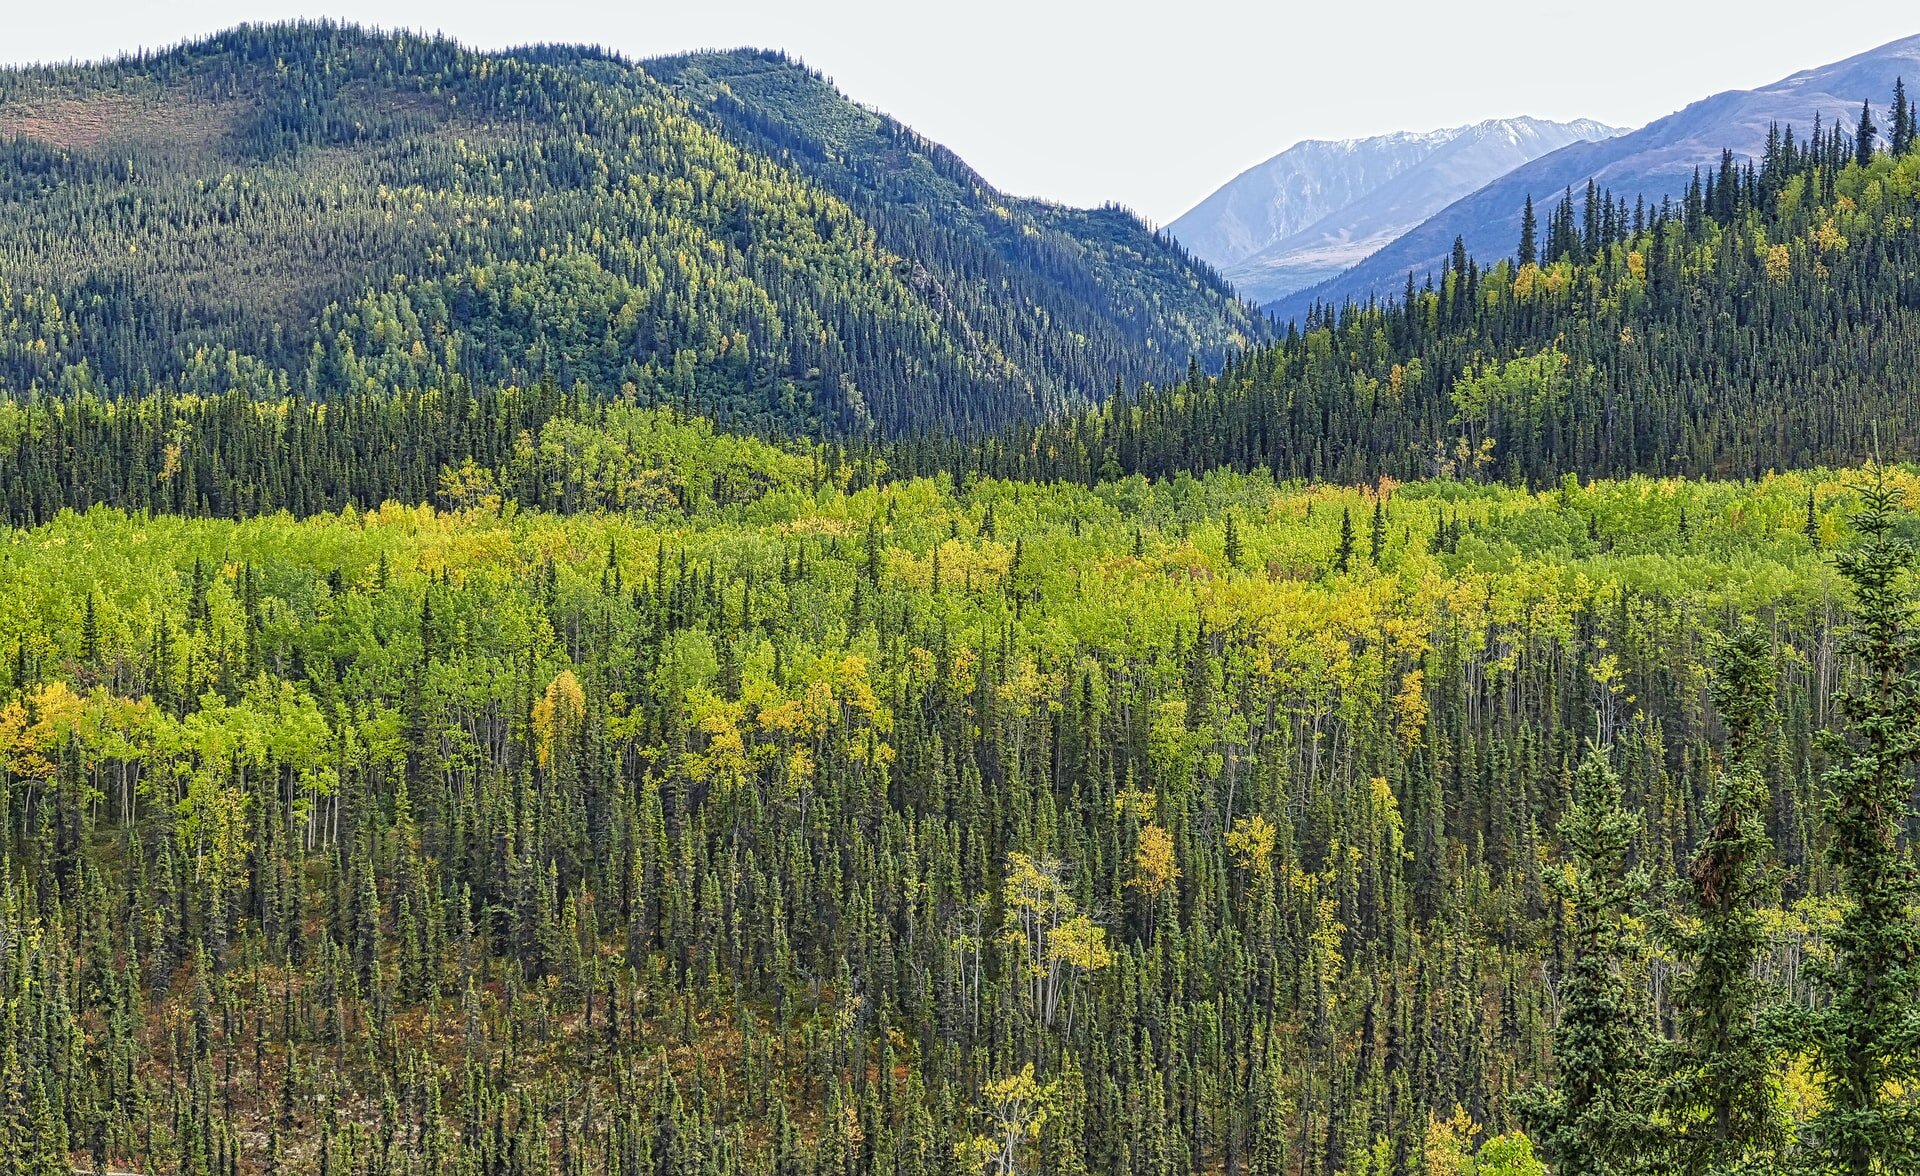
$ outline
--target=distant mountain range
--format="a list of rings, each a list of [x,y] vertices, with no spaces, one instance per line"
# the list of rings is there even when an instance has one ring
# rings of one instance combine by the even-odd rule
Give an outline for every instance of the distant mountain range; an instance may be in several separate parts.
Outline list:
[[[1285,296],[1259,299],[1280,319],[1296,318],[1317,302],[1334,302],[1400,292],[1410,271],[1418,278],[1437,270],[1458,236],[1483,263],[1514,254],[1523,206],[1530,195],[1538,205],[1554,203],[1569,189],[1579,196],[1590,179],[1630,201],[1643,196],[1651,202],[1684,192],[1696,168],[1717,164],[1725,148],[1741,159],[1755,158],[1763,151],[1770,126],[1790,127],[1804,141],[1817,117],[1826,125],[1856,123],[1863,101],[1870,101],[1884,134],[1887,104],[1898,77],[1920,83],[1920,36],[1913,36],[1752,90],[1724,92],[1701,100],[1633,132],[1590,142],[1576,142],[1528,162],[1440,209],[1422,223],[1343,273]]]
[[[1562,123],[1520,116],[1420,133],[1402,132],[1360,139],[1302,142],[1241,174],[1168,226],[1168,232],[1195,255],[1220,269],[1244,297],[1268,303],[1350,269],[1451,203],[1532,160],[1572,144],[1604,139],[1622,131],[1588,119]]]

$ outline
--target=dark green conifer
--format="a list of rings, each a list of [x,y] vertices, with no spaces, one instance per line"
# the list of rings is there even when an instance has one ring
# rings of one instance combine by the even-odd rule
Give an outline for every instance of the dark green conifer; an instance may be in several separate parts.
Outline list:
[[[1566,909],[1570,957],[1559,987],[1562,1012],[1552,1038],[1556,1083],[1527,1091],[1521,1109],[1557,1176],[1625,1176],[1659,1171],[1650,1031],[1641,975],[1646,950],[1636,929],[1647,878],[1629,859],[1642,822],[1627,811],[1621,781],[1603,748],[1591,744],[1574,775],[1571,805],[1560,826],[1569,869],[1555,884]]]
[[[1714,796],[1715,823],[1697,850],[1688,874],[1692,921],[1681,925],[1674,936],[1678,957],[1691,968],[1673,982],[1677,1038],[1669,1047],[1664,1068],[1672,1074],[1664,1093],[1676,1161],[1683,1171],[1711,1176],[1732,1176],[1777,1169],[1787,1140],[1779,1085],[1783,1063],[1765,1025],[1765,1011],[1774,999],[1755,971],[1767,938],[1763,909],[1777,892],[1772,843],[1764,823],[1769,796],[1761,775],[1762,751],[1773,716],[1773,670],[1766,632],[1750,624],[1723,645],[1713,693],[1727,736]]]
[[[1878,130],[1873,118],[1870,102],[1863,102],[1861,113],[1855,132],[1855,162],[1863,168],[1871,163],[1874,152]]]
[[[1895,156],[1903,156],[1914,147],[1914,128],[1910,106],[1904,86],[1904,77],[1897,78],[1891,107],[1889,112],[1891,125],[1890,138],[1890,149]]]
[[[1862,491],[1863,505],[1853,522],[1860,538],[1834,560],[1853,593],[1854,623],[1842,646],[1858,663],[1857,675],[1836,696],[1847,731],[1824,739],[1832,763],[1823,776],[1825,814],[1833,832],[1825,850],[1844,904],[1840,924],[1827,935],[1835,955],[1815,971],[1829,992],[1829,1002],[1811,1015],[1809,1039],[1824,1083],[1828,1103],[1809,1129],[1823,1171],[1860,1176],[1920,1169],[1920,1131],[1911,1097],[1895,1092],[1920,1088],[1920,883],[1900,835],[1915,789],[1911,770],[1920,759],[1920,627],[1915,624],[1909,575],[1916,559],[1912,543],[1899,532],[1900,496],[1882,475]]]

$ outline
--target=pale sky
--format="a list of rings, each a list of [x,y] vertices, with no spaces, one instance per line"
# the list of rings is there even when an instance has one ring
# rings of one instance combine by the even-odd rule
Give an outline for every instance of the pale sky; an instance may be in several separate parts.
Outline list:
[[[644,0],[626,3],[512,0],[82,0],[66,3],[12,0],[0,25],[0,62],[95,59],[137,47],[166,45],[243,22],[327,16],[381,26],[441,31],[482,49],[545,41],[598,43],[637,58],[700,47],[760,46],[785,49],[829,75],[854,99],[888,112],[955,150],[1002,190],[1083,205],[1116,200],[1159,222],[1169,221],[1237,173],[1302,139],[1355,137],[1402,129],[1420,130],[1518,114],[1640,125],[1712,92],[1756,86],[1920,31],[1920,14],[1897,4],[1842,5],[1826,12],[1776,0],[1707,4],[1618,0],[1599,6],[1489,0],[1480,3],[1184,0],[1145,6],[1041,0],[974,0],[963,5],[865,0]]]

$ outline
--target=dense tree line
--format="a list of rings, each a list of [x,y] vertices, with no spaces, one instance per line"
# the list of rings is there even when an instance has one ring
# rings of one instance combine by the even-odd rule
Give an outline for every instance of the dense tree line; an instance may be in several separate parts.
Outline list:
[[[63,510],[105,505],[159,514],[239,518],[283,512],[304,516],[396,500],[463,508],[485,501],[569,513],[590,510],[659,511],[751,501],[781,482],[766,463],[769,453],[805,461],[815,483],[835,477],[848,452],[837,445],[786,444],[782,449],[716,430],[702,419],[542,385],[523,391],[382,394],[319,402],[296,397],[264,402],[235,391],[208,398],[169,395],[106,401],[96,397],[0,399],[0,517],[22,526],[47,521]],[[847,476],[870,482],[877,468],[870,457]]]
[[[1890,107],[1864,109],[1859,127],[1776,128],[1756,166],[1726,156],[1676,200],[1629,203],[1603,190],[1567,194],[1540,224],[1530,203],[1517,230],[1517,256],[1482,265],[1458,246],[1442,273],[1383,303],[1320,308],[1275,345],[1250,351],[1215,377],[1195,368],[1184,381],[1144,391],[1054,423],[1016,427],[977,446],[912,445],[900,460],[919,469],[966,463],[1000,476],[1092,480],[1136,471],[1160,478],[1182,470],[1267,468],[1280,478],[1463,477],[1548,485],[1569,469],[1597,478],[1640,472],[1742,477],[1818,463],[1859,463],[1875,453],[1913,455],[1920,422],[1913,372],[1920,359],[1920,172],[1912,102],[1901,88]]]
[[[441,40],[306,23],[249,28],[104,65],[11,69],[0,76],[0,386],[16,394],[128,396],[156,391],[318,399],[539,381],[695,408],[727,426],[847,435],[938,427],[979,430],[1093,401],[1110,390],[1264,338],[1265,325],[1200,264],[1120,211],[1074,213],[969,186],[965,198],[998,213],[964,225],[946,213],[960,164],[917,140],[914,151],[940,160],[942,187],[862,196],[754,135],[730,137],[645,70],[600,51],[561,49],[483,55]],[[809,117],[825,122],[869,115],[797,67],[761,62],[811,86]],[[876,144],[905,143],[897,127],[874,120]]]
[[[730,440],[764,485],[625,513],[539,514],[491,491],[429,507],[231,521],[72,511],[0,543],[0,1090],[0,1156],[22,1173],[114,1166],[193,1172],[1345,1173],[1723,1170],[1778,1154],[1851,1172],[1855,1143],[1890,1172],[1915,1086],[1897,1087],[1914,987],[1887,965],[1911,935],[1912,639],[1909,521],[1892,500],[1920,483],[1793,475],[1751,484],[1571,481],[1544,493],[1452,483],[1286,488],[1262,474],[1049,487],[983,480],[857,481],[822,455]],[[719,464],[705,428],[658,413],[628,422],[661,479],[710,487]]]

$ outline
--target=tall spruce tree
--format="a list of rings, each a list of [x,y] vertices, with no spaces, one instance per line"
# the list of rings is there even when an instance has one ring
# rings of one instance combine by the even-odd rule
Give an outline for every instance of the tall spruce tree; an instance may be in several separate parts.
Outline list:
[[[1773,667],[1767,634],[1750,624],[1724,644],[1713,695],[1728,736],[1714,797],[1715,823],[1699,847],[1689,872],[1691,916],[1674,934],[1677,955],[1692,966],[1673,983],[1677,1039],[1669,1046],[1666,1068],[1672,1075],[1664,1094],[1677,1160],[1683,1172],[1726,1175],[1775,1171],[1787,1137],[1780,1110],[1775,1044],[1762,1025],[1769,990],[1753,969],[1766,940],[1763,908],[1775,888],[1772,844],[1764,822],[1769,796],[1762,777],[1760,751],[1774,708]]]
[[[1552,1039],[1558,1083],[1523,1093],[1519,1104],[1558,1176],[1614,1176],[1661,1171],[1655,1134],[1651,1034],[1639,972],[1644,964],[1645,947],[1638,932],[1636,911],[1647,888],[1646,874],[1629,860],[1642,821],[1626,809],[1623,785],[1604,748],[1591,743],[1572,780],[1572,803],[1559,827],[1567,855],[1567,871],[1555,881],[1567,911],[1571,957],[1560,984],[1561,1014]]]
[[[1890,139],[1891,150],[1896,156],[1905,154],[1913,147],[1914,127],[1902,76],[1897,78],[1890,113],[1891,122]]]
[[[1817,1170],[1854,1176],[1915,1171],[1920,1160],[1920,986],[1920,884],[1899,832],[1915,789],[1911,769],[1920,759],[1920,629],[1915,623],[1907,578],[1916,558],[1913,543],[1896,532],[1901,498],[1882,473],[1863,493],[1863,506],[1854,521],[1861,538],[1834,561],[1854,593],[1855,624],[1843,640],[1843,651],[1857,660],[1857,678],[1836,697],[1848,731],[1825,739],[1831,763],[1824,776],[1826,813],[1832,831],[1826,850],[1845,906],[1840,925],[1828,936],[1835,956],[1815,971],[1830,993],[1828,1005],[1812,1013],[1810,1044],[1823,1075],[1827,1104],[1812,1126]]]
[[[1863,102],[1860,118],[1856,128],[1855,139],[1855,162],[1863,168],[1872,162],[1878,128],[1874,122],[1870,102]]]

